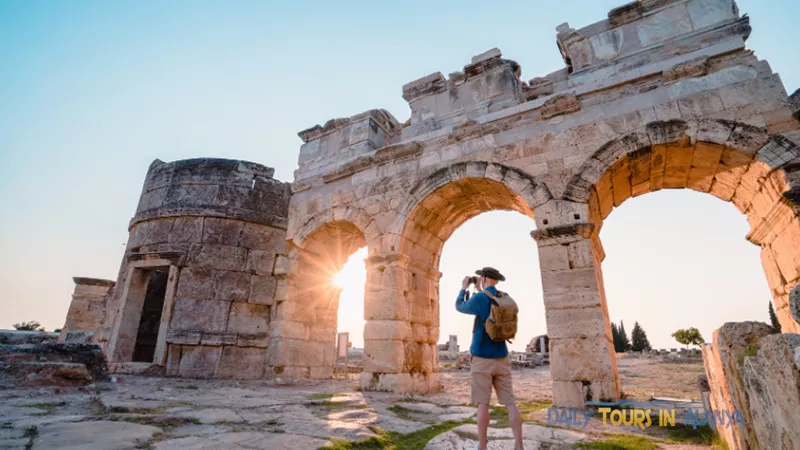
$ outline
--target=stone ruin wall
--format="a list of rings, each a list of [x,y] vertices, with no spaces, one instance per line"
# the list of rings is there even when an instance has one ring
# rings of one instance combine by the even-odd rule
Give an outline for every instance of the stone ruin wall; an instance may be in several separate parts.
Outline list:
[[[81,277],[73,277],[75,286],[65,323],[60,333],[59,342],[64,343],[70,331],[92,333],[86,336],[91,338],[99,332],[106,320],[105,313],[108,300],[114,295],[115,281],[101,279]]]
[[[788,291],[800,282],[800,225],[796,213],[797,165],[800,126],[779,76],[744,46],[752,29],[731,0],[641,1],[611,11],[607,20],[576,30],[565,24],[558,27],[557,40],[567,66],[564,70],[523,82],[519,65],[503,57],[497,48],[476,57],[463,70],[446,77],[437,72],[402,87],[411,110],[411,119],[401,126],[387,111],[375,110],[305,130],[290,205],[288,236],[293,245],[291,273],[299,280],[306,279],[304,253],[330,255],[321,244],[339,235],[347,253],[364,244],[369,248],[367,266],[364,389],[425,390],[435,381],[436,351],[429,351],[439,338],[438,262],[442,246],[455,228],[474,215],[494,209],[514,210],[535,218],[549,335],[552,339],[553,396],[558,406],[581,406],[586,398],[618,399],[620,388],[610,333],[601,266],[605,254],[598,235],[606,216],[628,198],[661,189],[690,188],[732,202],[747,218],[752,228],[746,239],[762,247],[763,264],[784,331],[798,331],[798,325],[789,315]],[[303,338],[314,328],[318,316],[301,307],[276,318],[276,323]],[[317,306],[314,299],[297,296],[291,277],[286,302]],[[313,362],[299,357],[287,364],[304,373]],[[340,268],[343,258],[326,257],[332,266]]]
[[[711,390],[709,400],[712,412],[724,418],[726,413],[740,411],[743,421],[716,428],[732,450],[763,449],[792,449],[800,447],[800,356],[800,335],[792,333],[775,334],[770,325],[758,322],[727,323],[713,333],[713,343],[703,346],[705,368]]]
[[[107,318],[97,340],[115,362],[130,354],[132,317],[124,308],[129,277],[154,264],[170,267],[172,309],[166,308],[161,362],[169,375],[193,377],[331,377],[339,291],[330,280],[356,248],[368,247],[362,389],[425,393],[438,390],[439,278],[438,264],[442,246],[456,228],[471,217],[490,210],[514,210],[535,219],[548,331],[555,405],[580,408],[586,399],[618,400],[620,387],[611,337],[601,267],[605,254],[598,234],[605,218],[628,198],[661,189],[689,188],[733,203],[752,225],[747,239],[762,248],[762,261],[784,332],[797,332],[800,328],[790,313],[788,293],[800,283],[800,227],[796,206],[800,196],[800,123],[778,75],[744,46],[751,28],[732,0],[651,0],[636,2],[611,11],[607,20],[576,30],[565,24],[558,27],[557,40],[566,68],[523,82],[520,66],[494,49],[473,58],[470,64],[446,77],[437,72],[403,86],[412,113],[405,125],[383,110],[373,110],[303,130],[298,169],[291,187],[272,179],[272,170],[253,163],[223,160],[156,161],[149,170],[112,300],[108,301]]]
[[[156,159],[149,168],[136,213],[130,223],[128,240],[114,296],[108,306],[108,317],[98,340],[112,362],[129,362],[140,314],[126,310],[124,287],[129,276],[136,276],[131,267],[140,264],[176,267],[170,274],[172,306],[164,310],[161,319],[165,334],[163,363],[167,375],[202,378],[261,378],[264,373],[270,338],[270,320],[278,283],[273,271],[276,259],[285,252],[285,235],[289,185],[272,179],[273,169],[249,162],[217,159],[195,159],[165,163]]]

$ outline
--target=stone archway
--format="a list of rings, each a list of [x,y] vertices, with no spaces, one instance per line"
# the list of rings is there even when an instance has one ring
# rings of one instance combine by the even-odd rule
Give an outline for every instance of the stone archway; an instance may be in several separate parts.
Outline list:
[[[335,358],[335,343],[337,328],[337,313],[341,289],[333,283],[334,277],[342,268],[349,257],[358,249],[368,245],[366,233],[352,222],[340,219],[353,219],[359,217],[359,210],[346,209],[332,215],[322,215],[313,219],[302,229],[289,254],[285,298],[279,298],[271,331],[273,341],[268,354],[268,363],[277,375],[307,378],[328,378],[332,377]],[[372,238],[374,233],[373,229],[367,227]]]
[[[785,332],[798,332],[798,325],[791,317],[788,305],[788,292],[800,283],[800,228],[792,183],[792,166],[786,164],[798,156],[797,145],[781,136],[771,138],[764,129],[741,123],[718,120],[676,121],[651,123],[639,130],[606,144],[588,158],[568,184],[563,199],[544,204],[537,213],[538,230],[533,234],[539,244],[548,331],[551,341],[551,369],[554,399],[563,406],[581,406],[586,399],[611,400],[619,398],[619,379],[610,331],[601,265],[605,255],[599,237],[603,222],[613,208],[631,197],[662,189],[686,188],[708,193],[732,203],[747,217],[752,229],[746,238],[762,248],[762,262],[774,299],[777,313]]]
[[[361,382],[362,388],[370,390],[392,390],[396,392],[426,392],[438,390],[438,354],[435,348],[439,338],[439,260],[443,244],[457,228],[469,219],[481,213],[496,210],[513,210],[532,218],[535,208],[551,199],[551,194],[545,185],[524,172],[499,164],[483,162],[462,162],[440,169],[417,183],[399,208],[397,219],[384,234],[384,246],[389,252],[367,258],[367,283],[365,313],[365,367]]]

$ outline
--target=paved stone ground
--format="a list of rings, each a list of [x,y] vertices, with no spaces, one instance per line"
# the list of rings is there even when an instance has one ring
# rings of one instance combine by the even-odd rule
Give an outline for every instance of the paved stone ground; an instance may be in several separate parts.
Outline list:
[[[378,436],[383,430],[409,434],[448,421],[463,423],[432,438],[425,450],[461,450],[475,445],[476,429],[473,422],[476,409],[469,405],[468,372],[443,371],[442,376],[445,391],[439,394],[415,397],[382,393],[358,393],[356,378],[320,382],[276,380],[239,382],[235,381],[175,379],[117,376],[114,382],[101,383],[84,388],[50,388],[0,389],[0,449],[128,449],[132,448],[171,449],[317,449],[338,440],[357,441]],[[528,413],[524,432],[526,449],[553,448],[572,448],[576,443],[603,438],[611,430],[596,423],[579,431],[546,426],[546,410]],[[546,403],[549,399],[549,375],[547,367],[515,371],[519,401]],[[513,448],[510,428],[491,428],[491,450]],[[665,448],[691,448],[686,446],[660,444]],[[634,377],[630,380],[635,383],[643,377]],[[645,367],[651,364],[634,363]]]

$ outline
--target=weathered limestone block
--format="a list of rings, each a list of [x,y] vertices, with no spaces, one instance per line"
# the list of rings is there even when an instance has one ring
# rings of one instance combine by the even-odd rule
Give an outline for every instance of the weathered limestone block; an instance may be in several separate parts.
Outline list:
[[[364,330],[364,340],[387,341],[408,341],[412,340],[412,328],[411,324],[405,321],[385,320],[370,320],[366,322]],[[417,326],[425,326],[418,324],[414,324],[415,330]],[[427,332],[426,337],[427,340]]]
[[[183,346],[182,348],[180,361],[178,371],[179,376],[191,378],[212,378],[216,372],[222,353],[222,347],[214,346]]]
[[[791,313],[791,317],[797,322],[800,323],[800,286],[797,286],[791,290],[789,294],[789,309]]]
[[[270,275],[253,275],[251,278],[251,283],[249,287],[249,302],[266,305],[270,305],[274,304],[276,291],[278,284],[276,278]]]
[[[109,300],[114,294],[115,281],[91,278],[74,277],[75,287],[65,323],[59,339],[63,343],[69,332],[87,332],[95,334],[100,331],[106,318],[106,308]]]
[[[240,235],[244,225],[243,221],[209,217],[204,219],[203,226],[202,243],[205,244],[235,246],[238,246]]]
[[[191,247],[187,264],[191,267],[237,271],[244,271],[246,267],[247,255],[247,250],[241,247],[227,246],[226,245],[196,244]]]
[[[541,108],[541,115],[542,119],[548,119],[560,115],[572,113],[580,110],[580,104],[577,98],[574,94],[561,94],[547,100]]]
[[[211,300],[197,300],[178,298],[175,300],[170,329],[184,330],[224,331],[228,320],[228,315],[230,308],[230,302]]]
[[[778,334],[762,337],[756,357],[746,356],[741,373],[743,383],[748,396],[751,421],[748,425],[755,433],[756,441],[761,448],[800,448],[800,371],[800,334]]]
[[[82,386],[91,383],[92,379],[85,365],[78,363],[52,362],[26,362],[17,364],[10,364],[0,363],[0,380],[3,380],[3,384],[24,387],[58,386],[62,387],[71,386]]]
[[[227,324],[227,331],[241,333],[267,333],[269,326],[269,307],[265,305],[241,302],[233,302],[230,307],[230,314]]]
[[[709,58],[703,57],[698,59],[680,63],[668,69],[663,72],[663,79],[664,83],[672,83],[682,78],[697,77],[703,76],[708,73],[710,66],[708,59]]]
[[[590,308],[567,309],[557,309],[551,308],[546,311],[546,319],[548,335],[551,339],[569,338],[604,337],[611,339],[610,328],[606,325],[607,321],[602,309],[598,307],[588,307]]]
[[[727,323],[714,332],[712,345],[703,346],[703,355],[706,372],[712,392],[710,400],[713,411],[726,412],[742,411],[745,424],[751,424],[749,395],[745,388],[742,377],[742,367],[745,357],[755,353],[761,340],[773,332],[772,328],[766,324],[758,322],[743,322],[739,323]],[[734,423],[720,431],[731,449],[740,449],[757,448],[755,433],[745,425]]]
[[[365,307],[364,311],[366,320],[393,320],[406,321],[410,320],[411,316],[409,301],[406,291],[402,291],[388,289],[379,291],[365,291]]]
[[[362,391],[392,392],[399,394],[415,392],[413,390],[414,385],[411,374],[405,373],[371,373],[366,371],[360,375],[359,384]]]
[[[615,381],[617,370],[613,347],[609,339],[604,336],[596,336],[584,338],[573,337],[550,340],[551,375],[553,380],[564,381],[586,380],[599,381]]]
[[[365,341],[364,356],[364,371],[372,373],[401,373],[404,367],[406,354],[404,343],[400,341]]]
[[[263,377],[267,353],[265,348],[248,348],[229,346],[223,348],[218,374],[219,378],[250,379],[259,379]]]

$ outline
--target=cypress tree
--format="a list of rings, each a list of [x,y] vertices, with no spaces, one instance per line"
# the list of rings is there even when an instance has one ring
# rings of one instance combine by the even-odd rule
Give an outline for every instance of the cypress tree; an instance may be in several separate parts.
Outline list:
[[[614,347],[616,353],[624,352],[624,345],[621,340],[621,335],[620,337],[619,331],[615,323],[611,322],[612,339]]]
[[[636,321],[631,335],[632,345],[632,351],[647,351],[651,349],[650,344],[645,332],[641,326]]]
[[[772,327],[775,331],[777,333],[781,333],[781,326],[779,321],[778,320],[774,310],[772,302],[770,300],[769,305],[769,315]]]

